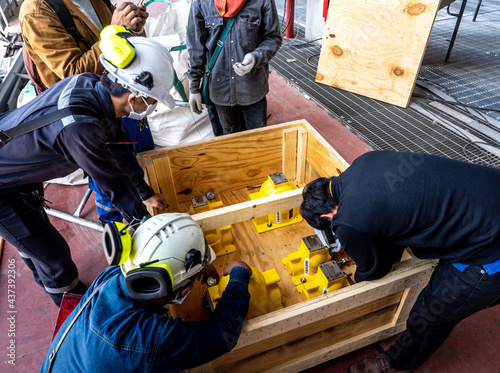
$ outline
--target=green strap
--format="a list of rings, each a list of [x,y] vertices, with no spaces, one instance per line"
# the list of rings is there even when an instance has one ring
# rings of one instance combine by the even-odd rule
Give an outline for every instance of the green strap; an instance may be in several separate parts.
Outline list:
[[[172,3],[170,1],[166,0],[148,0],[144,2],[143,5],[147,7],[149,5],[152,3],[157,1],[158,2],[163,2],[169,4],[167,5],[172,5]]]
[[[177,46],[172,47],[168,50],[171,52],[179,51],[184,50],[188,49],[187,48],[187,45],[179,45]]]
[[[174,68],[173,85],[175,89],[179,94],[184,102],[188,102],[188,99],[185,92],[184,87],[178,78],[175,70]],[[181,45],[177,46],[171,47],[169,51],[172,52],[179,51],[187,49],[187,45]]]
[[[187,96],[186,96],[185,92],[184,87],[178,78],[174,68],[174,76],[173,85],[176,90],[179,94],[184,102],[188,102]]]
[[[236,18],[235,16],[228,20],[228,22],[218,42],[211,59],[206,68],[206,73],[210,72],[214,65],[223,46],[225,40],[230,31],[231,28]]]

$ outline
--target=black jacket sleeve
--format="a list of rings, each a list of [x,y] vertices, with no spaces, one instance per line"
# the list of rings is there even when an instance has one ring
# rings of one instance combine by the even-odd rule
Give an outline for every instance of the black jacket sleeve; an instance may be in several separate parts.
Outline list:
[[[346,253],[353,259],[357,267],[355,275],[356,282],[367,280],[376,280],[386,275],[391,270],[392,266],[398,259],[401,255],[404,248],[395,247],[388,243],[373,237],[367,234],[350,227],[344,226],[337,226],[335,232]]]
[[[154,194],[154,190],[144,181],[144,172],[138,163],[136,156],[133,150],[133,145],[125,144],[114,145],[110,144],[108,147],[114,159],[116,159],[123,172],[130,177],[138,192],[140,197],[144,200],[150,197]],[[113,142],[125,141],[129,141],[125,130],[120,126],[115,132],[113,138],[109,140]]]
[[[54,145],[69,161],[76,164],[95,180],[98,185],[111,200],[114,206],[120,211],[127,221],[131,221],[134,217],[140,219],[148,215],[148,211],[142,202],[137,189],[133,181],[142,175],[142,171],[131,149],[129,151],[131,155],[125,155],[125,149],[121,152],[124,156],[119,162],[108,148],[106,136],[99,123],[95,118],[88,117],[65,127],[59,134]],[[130,167],[122,169],[121,164],[131,163]]]

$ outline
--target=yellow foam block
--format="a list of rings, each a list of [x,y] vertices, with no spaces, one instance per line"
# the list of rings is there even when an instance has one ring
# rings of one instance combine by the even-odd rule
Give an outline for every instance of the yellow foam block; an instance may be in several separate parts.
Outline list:
[[[251,266],[252,273],[252,277],[249,283],[249,291],[251,296],[249,310],[247,315],[247,319],[255,317],[284,308],[283,307],[281,301],[281,292],[278,286],[280,279],[276,270],[272,269],[261,273]],[[230,275],[221,277],[218,285],[208,288],[208,292],[211,304],[215,309],[221,296],[229,281]]]
[[[297,207],[292,209],[280,211],[272,214],[252,219],[253,222],[258,232],[261,233],[274,229],[290,225],[302,221],[302,218],[299,207]],[[299,188],[286,178],[282,171],[269,175],[267,180],[262,185],[259,191],[260,192],[252,193],[248,196],[252,200],[277,194],[292,190]]]

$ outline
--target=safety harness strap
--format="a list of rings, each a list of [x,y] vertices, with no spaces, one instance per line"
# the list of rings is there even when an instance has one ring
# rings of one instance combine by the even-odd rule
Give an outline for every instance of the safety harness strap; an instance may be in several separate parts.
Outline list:
[[[96,288],[94,290],[91,294],[86,300],[64,332],[55,348],[51,352],[49,358],[49,362],[48,373],[51,373],[55,360],[57,353],[70,330],[84,310],[95,294],[111,279],[119,274],[119,272],[108,278]]]
[[[66,31],[74,38],[76,42],[82,42],[88,50],[92,47],[92,45],[89,40],[83,37],[78,31],[71,15],[68,9],[64,3],[60,0],[45,0],[46,3],[50,5],[57,15]]]
[[[236,15],[228,20],[228,22],[218,42],[211,59],[208,64],[206,69],[206,73],[210,72],[214,66],[220,52],[227,36],[229,33],[231,28],[235,21],[236,17]]]
[[[0,130],[0,144],[5,143],[15,137],[31,132],[48,125],[68,116],[75,115],[89,115],[89,110],[81,107],[72,107],[70,106],[41,116],[26,122],[20,124],[10,129],[3,131]]]
[[[184,102],[187,102],[188,100],[183,86],[179,79],[178,78],[175,69],[174,70],[173,78],[174,77],[173,85],[175,89],[181,97]],[[175,46],[170,48],[169,52],[181,51],[187,49],[187,45],[178,45],[180,46]]]

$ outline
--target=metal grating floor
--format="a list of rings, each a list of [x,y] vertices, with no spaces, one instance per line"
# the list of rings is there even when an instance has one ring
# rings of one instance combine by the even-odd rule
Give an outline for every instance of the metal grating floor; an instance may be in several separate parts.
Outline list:
[[[376,149],[421,152],[440,155],[460,160],[500,167],[500,157],[484,150],[480,143],[487,143],[500,149],[500,142],[468,127],[464,122],[431,106],[431,100],[416,96],[417,91],[432,99],[439,99],[435,92],[415,90],[412,105],[420,106],[427,114],[423,114],[410,107],[405,109],[314,82],[321,46],[304,39],[305,0],[298,0],[296,7],[297,20],[294,27],[299,30],[295,39],[284,39],[283,45],[271,63],[271,67],[324,110]],[[476,107],[489,108],[494,110],[477,110],[479,117],[474,118],[460,106],[445,104],[455,111],[465,115],[496,131],[500,118],[500,68],[500,2],[484,2],[476,21],[471,21],[478,2],[469,0],[449,62],[444,64],[444,59],[457,18],[448,15],[445,9],[439,11],[431,35],[418,79],[430,85],[459,102]],[[451,12],[458,12],[461,1],[456,1],[451,8]],[[436,116],[450,125],[444,126],[432,117]],[[283,14],[283,4],[277,4],[279,14]],[[462,134],[475,136],[473,140],[468,139]],[[456,126],[453,131],[449,126]]]

